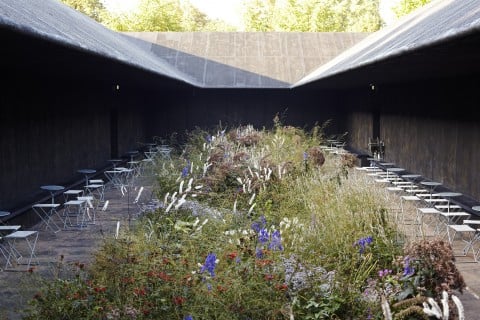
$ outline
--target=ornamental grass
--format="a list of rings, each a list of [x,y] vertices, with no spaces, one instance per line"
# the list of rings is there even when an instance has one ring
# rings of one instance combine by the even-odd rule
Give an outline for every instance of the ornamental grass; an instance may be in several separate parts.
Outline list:
[[[26,319],[314,319],[381,319],[404,314],[415,314],[427,298],[442,299],[442,285],[450,291],[466,286],[452,264],[453,255],[444,255],[448,269],[435,267],[435,261],[423,260],[437,248],[448,251],[444,244],[416,247],[411,243],[404,249],[403,236],[395,223],[391,200],[385,192],[353,168],[355,156],[329,153],[321,147],[327,144],[323,126],[316,126],[310,131],[283,125],[276,118],[272,130],[257,129],[249,125],[229,129],[220,127],[214,132],[197,129],[189,133],[185,144],[173,154],[172,159],[157,159],[156,172],[157,182],[155,191],[159,204],[156,210],[146,212],[137,219],[133,227],[119,234],[117,238],[107,238],[95,254],[94,262],[87,267],[73,266],[69,276],[45,281],[45,287],[32,301]],[[409,299],[417,299],[404,307],[398,303]],[[418,320],[426,316],[419,311]]]

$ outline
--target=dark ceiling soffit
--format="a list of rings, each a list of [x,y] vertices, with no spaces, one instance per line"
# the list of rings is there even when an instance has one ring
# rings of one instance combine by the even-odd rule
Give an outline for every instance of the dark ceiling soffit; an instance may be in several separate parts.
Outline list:
[[[148,68],[143,67],[142,65],[131,63],[127,61],[110,56],[91,50],[86,49],[80,46],[77,46],[71,43],[57,40],[53,37],[35,32],[30,29],[20,27],[14,24],[3,24],[7,26],[6,30],[11,30],[12,32],[20,34],[27,37],[32,37],[39,40],[52,43],[52,44],[85,54],[104,59],[130,67],[149,74],[157,76],[161,78],[176,82],[180,84],[201,89],[277,89],[290,89],[288,83],[278,82],[277,86],[267,86],[263,87],[255,86],[246,86],[238,87],[215,85],[201,84],[194,80],[187,81],[183,79],[175,78]]]
[[[196,87],[200,86],[188,77],[177,78],[150,68],[146,68],[139,64],[132,63],[126,60],[119,59],[100,52],[96,52],[87,48],[66,41],[62,41],[46,33],[41,33],[34,29],[25,26],[21,26],[4,17],[0,16],[0,25],[1,27],[24,36],[36,38],[47,42],[79,52],[83,52],[87,55],[98,57],[112,61],[143,71],[154,74],[162,78],[172,80],[179,83]]]
[[[450,55],[452,50],[459,50],[461,41],[471,38],[476,42],[471,45],[472,52],[479,52],[478,59],[480,63],[480,47],[478,47],[478,39],[480,39],[480,27],[478,27],[426,44],[407,51],[401,51],[369,62],[344,69],[334,73],[327,73],[323,76],[316,79],[299,84],[294,84],[289,88],[296,89],[331,89],[352,88],[362,86],[370,89],[370,85],[380,82],[385,83],[393,83],[408,80],[423,80],[417,76],[422,72],[410,72],[404,68],[414,59],[420,57],[426,63],[433,61],[438,64],[442,61],[434,60],[433,53],[440,51]],[[471,65],[469,70],[456,70],[448,72],[441,69],[437,69],[440,74],[430,75],[438,78],[451,76],[454,74],[460,75],[469,71],[474,72],[478,72],[480,66],[476,65]],[[399,75],[403,74],[402,78],[392,78],[388,76],[390,71]],[[442,68],[439,64],[438,68]]]
[[[321,74],[312,80],[305,80],[308,76],[289,87],[292,89],[310,85],[316,82],[322,82],[334,79],[340,76],[348,76],[349,73],[368,68],[374,68],[378,66],[401,57],[405,57],[409,54],[415,54],[415,53],[445,45],[452,41],[462,38],[477,34],[480,30],[480,26],[479,28],[472,29],[447,37],[416,47],[411,50],[406,50],[398,51],[392,54],[383,56],[377,59],[372,60],[366,63],[362,63],[330,73],[327,70],[326,74],[322,76]],[[334,65],[342,64],[340,61]]]

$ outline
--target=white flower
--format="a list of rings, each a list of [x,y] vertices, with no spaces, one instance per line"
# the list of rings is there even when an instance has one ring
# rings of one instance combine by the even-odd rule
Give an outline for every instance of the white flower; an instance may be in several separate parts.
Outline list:
[[[248,203],[250,206],[252,204],[255,198],[256,194],[257,193],[253,193],[253,194],[249,200]]]
[[[184,181],[183,179],[180,183],[179,188],[179,194],[182,194],[183,193],[183,189]]]
[[[164,199],[164,203],[165,205],[168,201],[169,196],[169,192],[166,193],[168,194],[166,194]]]
[[[194,220],[196,221],[193,223],[193,227],[196,227],[199,222],[200,221],[198,217]]]

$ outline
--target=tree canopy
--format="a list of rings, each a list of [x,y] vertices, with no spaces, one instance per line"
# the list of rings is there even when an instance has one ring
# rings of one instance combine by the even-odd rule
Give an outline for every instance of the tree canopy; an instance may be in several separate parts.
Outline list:
[[[397,18],[399,18],[406,15],[419,8],[431,2],[431,0],[400,0],[392,9],[395,14]]]
[[[247,31],[292,31],[315,32],[340,32],[344,31],[361,32],[370,32],[378,30],[382,26],[382,22],[379,11],[379,0],[246,0],[244,7],[244,17],[245,27]]]
[[[60,0],[64,3],[68,5],[78,11],[79,11],[101,23],[104,15],[106,13],[106,9],[101,0]]]
[[[293,31],[316,32],[372,32],[377,30],[383,25],[379,12],[379,0],[243,0],[243,18],[246,31]],[[140,0],[138,8],[134,11],[126,13],[111,12],[106,9],[101,0],[60,0],[65,3],[89,16],[115,31],[236,31],[236,27],[229,25],[225,21],[211,19],[187,0]]]

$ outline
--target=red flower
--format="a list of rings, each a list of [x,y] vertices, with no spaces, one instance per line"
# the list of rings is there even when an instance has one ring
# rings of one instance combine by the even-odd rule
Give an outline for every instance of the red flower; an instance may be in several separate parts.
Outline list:
[[[271,265],[273,262],[273,260],[267,259],[263,259],[259,260],[256,260],[256,264],[259,266],[263,267],[269,265]]]
[[[139,288],[135,288],[134,290],[134,294],[137,296],[145,296],[146,294],[146,289],[143,287]]]
[[[274,278],[274,276],[270,274],[265,274],[264,277],[265,280],[268,281],[273,280]]]
[[[218,284],[217,289],[219,292],[223,292],[227,291],[228,288],[220,285],[219,286]]]
[[[169,275],[164,272],[159,272],[158,274],[158,278],[159,278],[165,281],[171,281],[172,279]]]
[[[98,293],[104,292],[106,291],[106,287],[102,286],[98,287],[96,287],[95,286],[94,291]]]
[[[288,288],[287,284],[284,283],[280,285],[277,284],[276,287],[276,289],[280,291],[286,291]]]
[[[124,277],[122,280],[123,283],[128,283],[126,284],[130,283],[134,283],[135,281],[136,280],[132,277]]]
[[[227,255],[228,258],[232,260],[233,260],[237,257],[238,253],[235,251],[232,252],[228,254]]]
[[[179,296],[175,296],[173,299],[173,303],[176,305],[181,305],[185,303],[186,302],[186,298]]]

